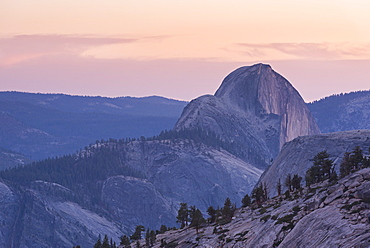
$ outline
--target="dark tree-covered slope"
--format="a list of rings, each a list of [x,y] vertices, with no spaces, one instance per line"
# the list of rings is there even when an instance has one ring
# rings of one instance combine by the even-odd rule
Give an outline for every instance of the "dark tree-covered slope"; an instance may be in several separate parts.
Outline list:
[[[325,133],[363,129],[370,129],[370,91],[357,91],[359,92],[354,92],[330,96],[320,100],[308,103],[308,107],[315,119],[321,131]]]

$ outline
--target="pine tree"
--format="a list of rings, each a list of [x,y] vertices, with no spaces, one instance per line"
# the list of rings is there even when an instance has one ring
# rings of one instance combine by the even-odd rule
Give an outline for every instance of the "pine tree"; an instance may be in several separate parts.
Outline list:
[[[107,235],[105,235],[103,241],[102,246],[101,244],[101,248],[110,248],[109,240]]]
[[[329,159],[330,155],[328,154],[326,150],[323,151],[318,153],[314,158],[313,166],[311,167],[307,170],[305,179],[306,181],[306,185],[309,186],[312,184],[320,182],[327,179],[331,179],[332,178],[333,168],[333,160]]]
[[[194,206],[190,206],[189,211],[188,209],[188,213],[189,219],[187,220],[191,223],[194,217],[195,211],[196,211],[196,207]]]
[[[351,169],[350,153],[348,152],[347,151],[344,155],[343,159],[340,165],[340,177],[342,178],[350,174],[352,167]]]
[[[285,186],[289,188],[287,189],[290,191],[292,191],[292,181],[291,174],[288,174],[285,181]]]
[[[145,241],[146,247],[150,247],[150,233],[149,229],[147,229],[145,237]]]
[[[263,197],[263,201],[267,201],[268,197],[267,187],[266,182],[264,183],[263,192],[264,192]]]
[[[323,151],[318,153],[314,158],[314,166],[318,166],[320,169],[320,177],[319,181],[325,180],[330,178],[331,174],[331,170],[333,165],[333,160],[328,159],[330,156],[327,152],[326,150]]]
[[[140,225],[139,225],[137,226],[136,226],[134,234],[130,236],[130,239],[133,240],[137,240],[141,239],[142,236],[141,235],[142,232],[146,230],[145,229],[144,226]]]
[[[201,225],[205,223],[205,220],[200,210],[199,209],[195,209],[194,214],[193,212],[192,220],[190,225],[191,227],[195,227],[196,229],[197,234],[198,232],[198,231]]]
[[[263,202],[265,198],[264,193],[265,195],[265,191],[262,184],[260,186],[256,187],[252,190],[252,197],[255,201],[258,204],[256,205],[260,205]]]
[[[243,197],[242,202],[242,207],[246,207],[250,205],[251,203],[251,199],[249,195],[247,194]]]
[[[292,179],[292,188],[295,190],[300,190],[301,188],[301,183],[302,177],[298,176],[299,175],[295,174]]]
[[[216,217],[217,211],[212,207],[214,206],[210,206],[207,210],[207,212],[210,217],[208,219],[209,223],[214,223],[216,221]]]
[[[352,153],[354,153],[351,156],[352,168],[352,172],[354,172],[360,170],[362,168],[363,156],[363,152],[360,146],[356,146]]]
[[[279,197],[281,195],[282,191],[282,184],[281,186],[280,177],[279,179],[276,186],[277,192]]]
[[[350,153],[346,152],[343,159],[341,164],[340,165],[340,177],[342,178],[349,174],[366,167],[368,162],[366,158],[363,154],[362,149],[358,146],[356,146],[354,150]]]
[[[161,234],[165,233],[168,229],[166,225],[161,225],[160,228],[159,233]]]
[[[310,185],[318,182],[321,181],[321,174],[320,167],[315,165],[311,167],[306,171],[305,181],[306,179],[306,186],[310,186]]]
[[[94,248],[102,248],[101,238],[98,238],[97,242],[94,244]]]
[[[188,223],[188,208],[187,203],[180,203],[180,207],[178,211],[178,214],[176,218],[177,218],[177,222],[181,224],[181,228],[184,228]]]
[[[154,230],[152,230],[151,229],[149,238],[150,244],[150,246],[153,246],[156,239],[156,234]]]
[[[370,148],[369,146],[368,152],[369,156],[368,157],[364,156],[363,157],[363,168],[367,168],[370,167]]]
[[[120,245],[123,245],[125,247],[130,246],[130,240],[128,236],[124,235],[120,237]]]
[[[233,215],[233,209],[232,204],[230,198],[226,198],[225,202],[224,203],[224,207],[222,209],[222,215],[223,219],[230,220],[231,220],[231,219]]]

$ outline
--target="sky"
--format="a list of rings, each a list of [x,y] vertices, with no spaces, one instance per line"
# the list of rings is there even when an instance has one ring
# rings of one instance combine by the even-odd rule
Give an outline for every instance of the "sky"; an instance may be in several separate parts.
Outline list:
[[[273,69],[289,80],[307,102],[319,99],[332,94],[370,89],[370,0],[216,0],[74,0],[30,0],[24,1],[0,0],[0,91],[19,91],[49,93],[63,93],[77,95],[97,95],[113,97],[158,95],[181,100],[190,100],[204,94],[214,94],[227,74],[239,67],[262,62],[271,65]]]

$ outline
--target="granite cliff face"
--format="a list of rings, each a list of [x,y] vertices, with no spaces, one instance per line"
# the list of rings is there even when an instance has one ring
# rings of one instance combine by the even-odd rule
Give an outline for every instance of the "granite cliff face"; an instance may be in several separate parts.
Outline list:
[[[289,173],[292,175],[297,174],[303,178],[303,185],[304,183],[305,173],[313,164],[313,159],[316,154],[326,149],[330,155],[330,159],[334,160],[335,168],[339,176],[339,167],[345,152],[351,152],[356,146],[360,146],[366,155],[370,144],[370,130],[355,130],[353,131],[349,131],[316,135],[299,137],[285,144],[285,145],[271,166],[264,172],[259,181],[261,183],[266,183],[270,197],[277,195],[276,188],[276,184],[280,178],[282,184]]]
[[[0,182],[0,219],[1,223],[0,247],[54,247],[58,248],[71,247],[77,244],[87,247],[91,247],[96,241],[97,236],[103,233],[107,233],[117,241],[121,234],[120,225],[97,214],[84,208],[76,203],[66,199],[74,193],[72,191],[58,184],[41,181],[31,182],[28,189],[13,189],[5,184]]]
[[[175,126],[175,130],[192,129],[199,128],[212,131],[224,140],[237,146],[245,152],[238,155],[247,161],[261,167],[267,167],[271,159],[275,158],[283,144],[299,136],[316,134],[320,133],[319,129],[300,95],[287,80],[277,73],[269,65],[257,64],[252,66],[241,67],[228,75],[224,80],[214,96],[210,95],[199,97],[188,104],[185,108],[182,115]]]
[[[5,196],[0,198],[0,217],[4,224],[0,227],[5,247],[71,247],[76,244],[91,248],[99,235],[106,234],[116,240],[123,234],[132,234],[134,226],[141,225],[153,229],[159,229],[160,225],[176,226],[176,216],[180,201],[196,206],[204,212],[210,206],[221,206],[227,197],[239,205],[242,197],[251,191],[260,176],[262,171],[229,153],[221,149],[217,149],[189,140],[176,139],[172,140],[136,141],[122,144],[113,142],[101,143],[94,145],[71,158],[72,164],[60,164],[59,160],[52,161],[47,165],[53,168],[60,166],[68,167],[83,166],[84,159],[101,160],[98,165],[103,167],[102,172],[109,176],[102,180],[99,175],[85,183],[73,182],[69,188],[55,183],[45,182],[44,180],[55,181],[62,177],[68,177],[63,171],[55,170],[42,180],[17,182],[21,185],[21,190],[12,190],[6,183],[1,184],[0,192]],[[137,171],[136,176],[104,170],[105,163],[114,163],[114,167],[121,167],[128,171]],[[117,157],[115,161],[98,154],[113,150]],[[93,191],[86,190],[88,184],[93,185]],[[95,170],[87,165],[89,170]]]
[[[167,232],[157,236],[157,241],[153,247],[159,248],[164,241],[168,244],[175,244],[178,248],[197,247],[227,248],[262,247],[276,247],[283,248],[287,247],[324,248],[349,247],[370,247],[370,222],[368,218],[370,205],[370,167],[347,176],[333,185],[326,181],[311,186],[311,189],[305,188],[301,193],[295,192],[291,198],[281,197],[275,197],[263,203],[261,207],[249,207],[238,209],[230,223],[223,225],[211,224],[199,229],[198,234],[194,228],[188,228]],[[145,240],[141,240],[141,244],[145,244]]]

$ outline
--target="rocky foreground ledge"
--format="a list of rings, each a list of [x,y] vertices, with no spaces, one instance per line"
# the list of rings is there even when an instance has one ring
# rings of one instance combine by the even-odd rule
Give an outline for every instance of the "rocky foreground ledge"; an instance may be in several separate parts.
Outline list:
[[[158,235],[154,247],[234,247],[331,247],[370,247],[370,225],[369,221],[370,209],[370,168],[366,168],[345,177],[334,184],[328,181],[313,185],[309,188],[305,188],[300,192],[293,192],[290,197],[282,196],[275,197],[265,202],[258,208],[249,207],[238,209],[230,223],[223,225],[212,224],[201,228],[197,234],[195,228],[187,228],[169,231],[163,234]],[[145,247],[145,240],[141,240],[141,244]]]

